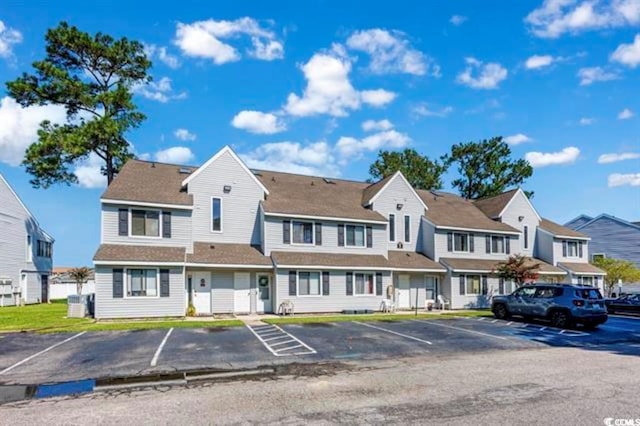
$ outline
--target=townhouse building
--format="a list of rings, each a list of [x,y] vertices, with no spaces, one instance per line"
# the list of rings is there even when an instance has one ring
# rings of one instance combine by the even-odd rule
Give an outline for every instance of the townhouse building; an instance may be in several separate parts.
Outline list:
[[[296,312],[337,312],[345,310],[379,310],[383,301],[391,298],[399,309],[423,308],[427,300],[447,299],[453,308],[488,306],[493,295],[509,292],[514,285],[500,281],[493,273],[496,264],[514,253],[524,253],[539,264],[542,276],[549,280],[576,280],[583,276],[600,277],[603,271],[589,269],[588,275],[580,271],[588,265],[588,237],[576,232],[569,238],[571,230],[541,219],[520,189],[490,199],[473,202],[448,193],[415,190],[399,172],[374,184],[262,170],[250,170],[230,148],[226,146],[200,167],[188,167],[135,160],[129,160],[101,198],[101,244],[95,255],[96,318],[171,316],[182,316],[191,304],[199,314],[276,312],[285,300],[293,304]],[[539,237],[544,225],[563,229],[557,234]],[[555,244],[570,250],[562,257]],[[576,240],[581,251],[572,256]]]

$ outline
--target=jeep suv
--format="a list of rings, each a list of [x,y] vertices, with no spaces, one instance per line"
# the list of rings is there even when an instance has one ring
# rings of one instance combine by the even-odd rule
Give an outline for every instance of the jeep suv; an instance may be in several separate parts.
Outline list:
[[[598,289],[593,287],[568,284],[531,284],[522,286],[509,295],[494,297],[492,303],[492,311],[497,319],[506,319],[513,315],[521,316],[527,319],[532,318],[549,320],[554,327],[565,328],[578,323],[590,328],[594,328],[607,321],[607,312],[604,300]]]

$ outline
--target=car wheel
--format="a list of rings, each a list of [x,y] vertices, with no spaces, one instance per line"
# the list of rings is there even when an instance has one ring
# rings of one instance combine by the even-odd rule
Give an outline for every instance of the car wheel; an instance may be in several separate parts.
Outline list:
[[[494,305],[493,311],[494,315],[497,319],[506,319],[510,317],[510,315],[505,305],[501,303]]]
[[[556,310],[551,315],[551,322],[554,327],[561,328],[565,328],[570,326],[571,320],[570,316],[567,312],[560,310]]]
[[[594,330],[598,328],[599,324],[595,323],[585,323],[583,325],[586,330]]]

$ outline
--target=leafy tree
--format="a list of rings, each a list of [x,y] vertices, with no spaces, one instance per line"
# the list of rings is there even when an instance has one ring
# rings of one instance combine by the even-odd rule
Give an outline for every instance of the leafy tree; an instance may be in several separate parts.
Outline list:
[[[597,258],[592,261],[592,264],[606,272],[607,274],[604,280],[606,285],[607,295],[610,295],[613,289],[618,282],[627,283],[637,282],[640,281],[640,269],[636,267],[634,263],[626,260],[609,258]]]
[[[438,162],[430,159],[426,156],[421,155],[413,149],[408,148],[401,152],[387,151],[380,151],[378,154],[378,159],[370,166],[369,171],[371,178],[369,181],[379,180],[391,175],[400,170],[411,185],[416,189],[435,190],[442,188],[442,181],[441,176],[446,171],[446,167]]]
[[[509,257],[507,261],[502,262],[497,265],[494,272],[501,279],[514,281],[519,286],[527,282],[531,282],[536,281],[539,277],[538,271],[541,264],[533,262],[527,257],[521,254],[517,254]]]
[[[76,283],[77,295],[81,295],[83,286],[87,281],[90,275],[90,269],[86,267],[78,267],[70,270],[69,275]]]
[[[457,188],[460,194],[467,199],[478,199],[498,195],[510,187],[519,186],[533,173],[533,169],[526,159],[520,159],[515,161],[511,160],[511,150],[506,142],[499,136],[494,138],[477,142],[461,143],[452,146],[450,154],[446,154],[442,158],[446,167],[456,163],[459,177],[452,181],[452,185]],[[527,194],[530,198],[533,192]]]
[[[151,63],[146,56],[141,43],[123,38],[116,40],[110,36],[99,32],[93,36],[61,21],[57,28],[47,30],[46,37],[46,55],[44,59],[33,63],[34,74],[23,73],[21,77],[7,83],[9,95],[24,107],[35,105],[61,105],[66,109],[67,123],[60,125],[45,121],[41,123],[37,141],[28,148],[23,163],[33,178],[31,182],[34,187],[46,187],[58,183],[72,184],[78,181],[70,167],[85,159],[92,153],[104,161],[102,172],[110,183],[126,160],[131,157],[128,143],[124,136],[130,130],[139,126],[146,117],[140,112],[132,101],[132,86],[147,83],[151,80],[147,73]]]

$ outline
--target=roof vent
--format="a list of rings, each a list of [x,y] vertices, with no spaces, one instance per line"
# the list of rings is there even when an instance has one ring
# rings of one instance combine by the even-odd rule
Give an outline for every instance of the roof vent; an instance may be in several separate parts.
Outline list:
[[[435,191],[434,190],[430,190],[430,193],[434,196],[434,200],[435,200],[441,195],[439,194]]]
[[[253,174],[258,177],[262,177],[262,174],[258,171],[254,171],[256,170],[252,171]]]
[[[155,168],[156,166],[154,161],[152,164],[151,162],[151,168]]]
[[[179,171],[180,174],[190,174],[191,172],[191,170],[187,168],[180,168]]]
[[[335,184],[335,181],[332,180],[328,178],[323,178],[324,182],[328,184]]]

